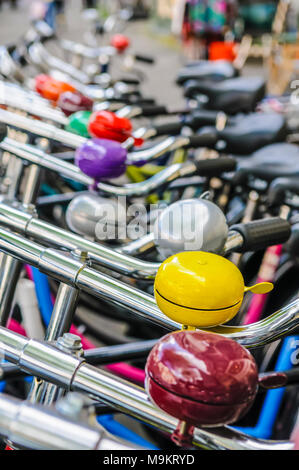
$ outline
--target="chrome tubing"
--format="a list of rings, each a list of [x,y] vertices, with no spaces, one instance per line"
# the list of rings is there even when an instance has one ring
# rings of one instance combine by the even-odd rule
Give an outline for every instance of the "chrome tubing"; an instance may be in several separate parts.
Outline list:
[[[39,166],[34,164],[29,166],[29,170],[28,172],[27,179],[22,198],[22,202],[25,206],[29,206],[35,202],[37,198],[40,186],[41,170]]]
[[[19,114],[0,109],[0,122],[1,122],[10,126],[35,135],[39,137],[43,137],[50,140],[54,140],[72,148],[76,148],[78,147],[87,141],[87,139],[78,135],[63,130],[51,125],[35,119],[31,119],[20,115]]]
[[[124,275],[138,279],[154,279],[160,264],[161,263],[153,263],[137,259],[132,256],[128,256],[125,252],[118,252],[107,246],[90,241],[69,231],[63,229],[38,219],[36,216],[27,211],[22,205],[15,204],[8,202],[0,202],[0,225],[9,229],[17,232],[38,242],[44,243],[58,249],[66,249],[72,251],[79,249],[87,252],[90,262],[95,265],[99,265]]]
[[[34,65],[46,71],[53,69],[58,70],[68,75],[68,76],[84,85],[88,84],[90,82],[90,78],[87,74],[58,58],[50,54],[46,49],[41,43],[34,43],[28,48],[28,52],[27,54],[33,64]]]
[[[134,132],[134,137],[136,138],[140,138],[146,140],[150,139],[156,136],[157,135],[157,131],[153,128],[141,127],[135,131]],[[119,116],[119,113],[118,114]]]
[[[249,325],[232,327],[224,325],[207,330],[223,335],[238,342],[248,349],[253,348],[260,347],[270,343],[280,338],[288,335],[299,326],[299,297],[291,303],[283,307],[273,314],[258,322]]]
[[[92,48],[92,47],[79,43],[70,40],[62,39],[60,42],[61,47],[65,50],[76,55],[81,55],[87,59],[98,59],[102,55],[106,55],[112,57],[116,55],[115,47],[109,46],[105,46]]]
[[[135,117],[142,115],[142,111],[143,111],[141,107],[130,105],[126,105],[121,109],[116,112],[117,116],[123,118],[129,119],[133,119]],[[138,137],[134,131],[133,135],[137,138],[141,138],[146,139],[145,134],[145,132],[140,132]]]
[[[94,266],[98,265],[127,276],[139,279],[154,279],[161,264],[140,260],[132,256],[141,254],[154,246],[154,234],[151,233],[140,239],[129,243],[116,250],[104,245],[86,239],[72,232],[63,229],[37,218],[36,214],[31,213],[21,204],[3,200],[0,204],[0,225],[32,239],[38,243],[40,242],[57,249],[73,251],[79,249],[88,253],[89,259]],[[236,232],[229,232],[225,248],[225,254],[229,253],[235,249],[241,247],[243,243],[243,239],[242,235]]]
[[[98,183],[97,188],[101,191],[107,194],[117,196],[138,197],[145,196],[153,192],[165,184],[168,184],[177,179],[182,178],[188,175],[193,174],[197,171],[196,166],[192,161],[180,164],[174,164],[162,170],[158,173],[143,182],[129,184],[125,184],[121,187],[117,187],[103,183]]]
[[[118,252],[125,254],[129,256],[139,256],[150,251],[155,248],[156,244],[155,243],[155,237],[153,232],[143,236],[136,240],[131,241],[127,243],[116,249]],[[0,211],[1,213],[1,209],[0,207]],[[152,265],[155,263],[151,263]]]
[[[8,78],[16,81],[17,82],[24,83],[25,79],[23,73],[10,56],[6,47],[4,46],[0,46],[0,74],[1,74],[6,78]]]
[[[41,137],[56,141],[75,149],[88,141],[88,139],[56,127],[47,123],[24,117],[6,110],[0,110],[0,122]],[[155,145],[147,149],[128,153],[127,160],[128,165],[142,162],[146,163],[150,161],[158,158],[167,152],[175,150],[189,144],[189,138],[181,136],[182,137],[169,137]]]
[[[131,312],[168,330],[175,330],[181,328],[178,324],[168,319],[159,309],[156,304],[154,297],[124,283],[99,272],[91,268],[87,267],[85,263],[77,260],[72,257],[52,249],[47,249],[31,241],[0,228],[0,250],[9,255],[23,262],[36,267],[46,274],[66,284],[83,290],[98,297],[128,308],[128,312]]]
[[[0,282],[0,326],[6,326],[8,322],[10,314],[17,285],[22,269],[22,265],[18,259],[9,256],[5,256],[1,259]]]
[[[86,424],[77,422],[64,416],[53,408],[48,408],[24,402],[6,395],[0,394],[0,436],[11,442],[18,448],[36,450],[132,450],[137,448],[124,441],[115,438],[109,434],[102,427],[92,427]]]
[[[70,330],[79,297],[79,293],[78,289],[60,282],[57,294],[52,313],[50,321],[46,332],[45,339],[47,341],[55,341],[66,332]]]
[[[25,112],[33,116],[39,117],[44,120],[51,121],[58,125],[66,126],[68,123],[68,118],[64,115],[56,110],[49,107],[42,106],[38,103],[36,103],[27,96],[22,97],[20,96],[6,95],[4,100],[2,99],[1,90],[0,91],[0,104],[6,106],[20,110]]]
[[[0,145],[1,149],[10,153],[28,162],[58,173],[75,181],[88,186],[94,186],[94,179],[81,172],[79,168],[70,163],[48,154],[32,146],[25,144],[21,144],[6,137]],[[174,164],[165,169],[143,182],[138,183],[126,184],[122,186],[115,186],[102,182],[96,183],[96,188],[100,191],[107,194],[115,196],[140,197],[145,196],[156,190],[164,184],[168,184],[176,179],[187,176],[196,172],[196,166],[192,161],[180,164]],[[55,129],[59,132],[65,133],[59,129]],[[1,120],[1,109],[0,111],[0,122]]]
[[[154,297],[122,282],[92,269],[82,262],[76,260],[71,257],[52,249],[46,249],[40,245],[8,231],[0,228],[0,250],[4,253],[36,267],[46,274],[66,284],[83,290],[95,296],[125,307],[132,313],[146,320],[154,323],[168,330],[174,330],[181,329],[181,325],[167,318],[157,307]],[[238,342],[247,348],[255,348],[269,343],[288,334],[299,326],[299,298],[292,303],[282,308],[262,321],[246,326],[221,326],[208,329],[208,331],[221,334]]]
[[[168,434],[172,434],[177,427],[178,421],[155,406],[150,401],[144,389],[113,375],[108,372],[89,365],[83,360],[63,352],[53,345],[33,340],[29,340],[0,326],[0,340],[6,359],[18,365],[21,369],[42,379],[53,383],[65,389],[85,393],[123,412],[143,421]],[[194,434],[193,445],[203,449],[224,450],[288,450],[293,449],[293,444],[286,441],[268,441],[255,439],[226,427],[221,428],[205,429],[196,428]]]
[[[9,108],[13,108],[18,111],[22,111],[32,116],[40,118],[47,121],[51,121],[57,125],[66,126],[69,121],[62,111],[57,108],[53,108],[46,100],[36,93],[21,89],[21,88],[16,85],[9,82],[0,82],[0,104]],[[14,110],[9,109],[5,111],[16,113]]]
[[[233,231],[231,230],[228,237],[224,247],[224,251],[225,255],[227,255],[233,252],[237,249],[243,246],[243,241],[244,241],[242,236],[239,232]]]
[[[0,82],[0,94],[1,100],[10,99],[19,99],[20,100],[25,98],[26,99],[34,104],[37,104],[54,110],[50,104],[49,101],[44,98],[36,92],[32,90],[28,89],[24,89],[21,85],[10,82],[5,80]],[[6,95],[13,95],[13,98],[9,96]],[[5,106],[5,101],[3,103]]]
[[[0,276],[0,325],[6,326],[11,312],[12,304],[17,284],[22,268],[22,263],[17,259],[7,255],[2,257],[1,263]],[[24,190],[22,202],[29,210],[36,197],[40,183],[40,167],[34,165],[30,165],[29,168],[27,183]],[[20,180],[18,177],[16,181]]]
[[[48,154],[39,149],[28,145],[24,146],[13,140],[6,137],[0,145],[1,150],[13,149],[13,155],[27,162],[55,172],[59,173],[80,183],[89,186],[93,183],[93,179],[82,173],[78,167],[58,158]]]
[[[176,150],[189,144],[190,139],[188,137],[184,137],[169,137],[152,147],[148,149],[136,151],[134,152],[130,152],[127,159],[129,164],[133,164],[137,163],[142,162],[146,163],[154,159],[156,159],[168,152]]]

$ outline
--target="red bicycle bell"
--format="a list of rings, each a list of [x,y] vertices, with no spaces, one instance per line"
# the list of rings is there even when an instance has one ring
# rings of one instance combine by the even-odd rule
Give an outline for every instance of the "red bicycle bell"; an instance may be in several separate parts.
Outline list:
[[[126,141],[128,138],[132,137],[132,131],[133,129],[130,120],[125,118],[121,118],[112,112],[108,111],[97,111],[92,114],[90,118],[89,123],[88,130],[91,136],[98,138],[107,139],[117,141],[121,143]],[[140,145],[144,142],[140,139],[135,139],[135,145]]]
[[[250,408],[256,395],[258,387],[258,372],[254,358],[246,349],[234,341],[217,334],[199,331],[186,331],[182,330],[165,336],[155,345],[148,358],[146,366],[146,389],[152,401],[165,412],[179,419],[179,424],[171,439],[177,444],[183,446],[188,446],[192,444],[194,426],[209,427],[216,427],[232,423],[240,419]]]
[[[91,111],[93,107],[93,101],[89,98],[79,92],[74,92],[68,91],[61,94],[58,99],[57,104],[67,117],[77,112],[82,111]]]
[[[42,96],[46,99],[51,100],[49,101],[57,102],[61,94],[62,94],[68,91],[72,92],[76,92],[76,89],[71,85],[65,82],[60,81],[53,78],[44,74],[40,74],[35,79],[35,90]]]
[[[123,53],[130,45],[130,41],[128,37],[124,35],[121,34],[117,34],[113,36],[110,43],[112,47],[114,47],[118,52],[119,53]]]

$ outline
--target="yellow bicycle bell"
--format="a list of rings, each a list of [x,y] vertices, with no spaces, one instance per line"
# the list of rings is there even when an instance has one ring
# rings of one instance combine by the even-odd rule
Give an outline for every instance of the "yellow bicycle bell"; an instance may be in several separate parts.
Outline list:
[[[229,321],[237,314],[243,301],[244,293],[248,291],[261,294],[270,292],[273,288],[273,284],[266,282],[249,287],[245,287],[243,277],[239,269],[230,261],[218,255],[209,252],[183,252],[172,256],[162,263],[157,274],[154,287],[156,300],[159,307],[164,314],[185,327],[198,328],[206,328],[220,325]]]

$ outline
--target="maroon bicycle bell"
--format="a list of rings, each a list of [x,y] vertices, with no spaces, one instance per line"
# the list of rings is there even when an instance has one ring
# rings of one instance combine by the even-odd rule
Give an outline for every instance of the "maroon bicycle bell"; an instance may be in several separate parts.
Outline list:
[[[258,386],[258,370],[253,356],[243,347],[236,342],[217,334],[199,331],[186,331],[182,330],[165,336],[155,345],[148,358],[146,366],[146,389],[152,401],[165,412],[179,419],[179,425],[172,437],[173,441],[182,446],[191,445],[194,426],[209,427],[216,427],[232,423],[240,419],[250,408],[256,395]]]
[[[93,107],[93,101],[89,98],[79,92],[72,92],[68,91],[61,94],[58,100],[57,104],[67,117],[76,112],[81,111],[91,111]]]

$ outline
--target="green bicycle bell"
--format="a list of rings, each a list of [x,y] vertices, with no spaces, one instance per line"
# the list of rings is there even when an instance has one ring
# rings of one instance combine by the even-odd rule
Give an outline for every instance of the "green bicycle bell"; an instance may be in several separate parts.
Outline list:
[[[78,111],[70,116],[69,118],[69,122],[66,127],[65,129],[68,131],[87,138],[91,136],[90,135],[88,131],[88,126],[91,114],[93,114],[89,111]]]

